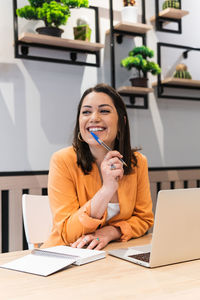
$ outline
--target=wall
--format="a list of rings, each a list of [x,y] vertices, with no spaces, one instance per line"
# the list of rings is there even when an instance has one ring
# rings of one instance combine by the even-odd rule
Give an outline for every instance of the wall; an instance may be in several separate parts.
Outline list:
[[[105,50],[101,52],[101,68],[86,67],[15,59],[13,45],[13,9],[11,0],[0,0],[1,7],[0,14],[0,104],[0,171],[47,170],[52,152],[71,144],[77,104],[83,91],[98,82],[110,82],[109,37],[104,33],[109,27],[109,20],[108,1],[104,0],[89,1],[100,7],[101,43],[105,43]],[[130,121],[132,146],[142,146],[144,154],[148,157],[150,166],[187,166],[200,165],[199,155],[200,151],[200,144],[198,136],[200,125],[199,113],[200,109],[200,101],[186,101],[163,99],[156,99],[156,94],[150,94],[149,110],[128,110]],[[197,14],[200,10],[200,2],[193,0],[188,1],[183,0],[183,9],[190,10],[190,15],[183,18],[183,34],[179,35],[163,33],[152,31],[148,33],[148,45],[155,50],[157,41],[200,47],[200,39],[198,29],[199,18]],[[126,38],[123,44],[116,47],[116,64],[117,86],[128,84],[128,78],[131,74],[119,65],[119,60],[127,55],[127,49],[134,47],[133,39]],[[180,52],[170,52],[165,56],[167,64],[162,70],[166,73],[172,72],[170,66],[180,60]],[[200,79],[198,70],[200,65],[198,57],[191,52],[190,59],[190,71],[195,79]],[[20,19],[20,30],[32,31],[36,24]],[[71,37],[72,33],[71,27],[75,23],[76,11],[69,20],[64,37]],[[154,0],[146,1],[147,11],[147,21],[154,13]],[[116,21],[120,19],[121,0],[114,0],[115,16]],[[19,6],[23,6],[27,1],[19,0]],[[93,21],[89,14],[90,24],[94,30]],[[137,39],[135,43],[139,45],[141,40]],[[150,77],[150,82],[156,79]],[[87,14],[84,10],[83,14]]]

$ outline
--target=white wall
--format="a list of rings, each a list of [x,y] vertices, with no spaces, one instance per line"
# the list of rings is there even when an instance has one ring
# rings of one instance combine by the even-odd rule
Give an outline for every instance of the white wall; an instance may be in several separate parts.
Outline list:
[[[99,82],[110,82],[109,39],[104,33],[109,27],[108,0],[94,0],[89,3],[104,7],[100,9],[101,43],[105,43],[105,50],[101,52],[101,68],[87,67],[14,59],[13,38],[13,13],[11,0],[0,0],[0,123],[0,171],[47,170],[50,157],[54,151],[71,144],[76,113],[76,108],[81,95],[85,89]],[[141,146],[149,161],[149,166],[183,166],[200,165],[199,155],[200,151],[199,133],[200,123],[200,101],[186,101],[166,99],[156,99],[156,94],[151,94],[149,101],[149,110],[128,110],[130,121],[132,142],[132,146]],[[148,45],[155,50],[157,41],[181,44],[200,48],[199,21],[200,2],[195,0],[183,1],[183,9],[190,10],[190,15],[183,18],[183,35],[161,33],[154,30],[148,33]],[[132,74],[119,66],[120,59],[126,56],[129,49],[135,45],[132,39],[126,38],[123,44],[116,47],[116,68],[117,86],[128,84],[128,77]],[[189,70],[192,74],[194,79],[200,79],[200,53],[191,53],[186,64],[190,65]],[[180,60],[180,51],[174,52],[167,52],[166,65],[162,68],[165,73],[173,72],[169,67]],[[72,25],[75,24],[76,11],[69,21],[63,37],[72,37]],[[35,24],[20,19],[20,30],[27,30],[32,31]],[[147,11],[147,21],[154,13],[154,0],[146,1]],[[114,0],[115,14],[116,21],[120,19],[120,11],[122,4],[122,0]],[[25,5],[26,0],[19,0],[19,6]],[[93,29],[94,29],[92,18],[88,15]],[[150,82],[156,79],[150,77]],[[136,44],[141,43],[138,38]]]

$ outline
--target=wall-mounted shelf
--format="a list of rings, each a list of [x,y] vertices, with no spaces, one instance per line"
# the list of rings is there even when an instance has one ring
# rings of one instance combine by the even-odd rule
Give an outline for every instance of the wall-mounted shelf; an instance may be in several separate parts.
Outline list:
[[[141,95],[150,93],[154,91],[154,89],[152,88],[139,87],[127,86],[122,86],[117,89],[118,92],[122,94],[132,95],[136,94]]]
[[[104,47],[104,45],[99,43],[93,43],[85,41],[78,40],[74,40],[56,37],[49,36],[40,34],[28,33],[22,33],[19,37],[19,42],[23,42],[28,44],[32,44],[49,45],[67,48],[81,50],[89,51],[93,52],[98,51]]]
[[[161,84],[163,85],[170,86],[177,86],[181,88],[189,88],[196,89],[194,88],[200,89],[200,80],[184,79],[170,77],[168,78],[163,79],[165,80],[161,80]],[[152,85],[153,87],[157,86],[158,83],[156,82],[155,81]]]
[[[18,18],[16,14],[17,4],[17,0],[13,0],[14,29],[14,36],[15,58],[25,59],[50,62],[70,64],[77,65],[84,65],[98,67],[100,66],[100,50],[105,46],[99,43],[99,16],[98,7],[90,6],[89,9],[93,9],[95,13],[95,36],[96,42],[93,43],[84,41],[67,39],[63,38],[55,37],[33,33],[24,33],[18,34]],[[54,50],[54,56],[52,56],[52,51],[49,51],[42,56],[34,54],[30,54],[30,48],[36,48],[43,49]],[[69,58],[60,58],[60,54],[59,51],[61,51],[68,54]],[[96,58],[90,62],[86,60],[86,55],[90,55]],[[58,51],[58,58],[55,58],[55,50]],[[83,54],[85,54],[83,59]],[[79,57],[82,55],[82,58]]]
[[[159,0],[155,0],[155,17],[154,15],[151,19],[150,18],[151,22],[155,22],[156,30],[159,31],[171,33],[181,34],[182,32],[182,18],[187,15],[189,14],[189,12],[181,9],[181,0],[179,0],[180,6],[180,8],[178,9],[172,8],[168,8],[160,11],[160,9]],[[174,23],[178,25],[178,29],[173,29],[165,28],[164,26],[169,23]]]
[[[123,87],[119,87],[117,90],[122,96],[129,97],[129,103],[131,104],[126,104],[127,109],[128,108],[147,109],[148,107],[148,94],[154,91],[154,89],[152,88],[139,87],[127,86],[121,86]],[[142,97],[143,99],[143,105],[137,105],[136,102],[136,98],[140,98]]]
[[[189,11],[178,9],[172,8],[168,8],[164,10],[159,12],[159,17],[168,18],[176,19],[180,19],[185,16],[189,14]],[[150,18],[151,23],[152,22],[155,22],[156,18],[156,16],[154,16]]]
[[[141,34],[145,34],[150,30],[154,28],[152,27],[154,26],[141,23],[136,23],[124,22],[120,22],[113,26],[114,32],[115,33],[124,33],[124,35],[131,35],[129,34],[136,36],[134,35]],[[109,30],[105,33],[110,33],[110,30]]]
[[[182,96],[175,94],[170,94],[166,93],[166,89],[175,89],[196,90],[200,90],[200,80],[184,79],[170,77],[165,79],[161,80],[161,74],[158,75],[158,80],[152,84],[153,87],[157,87],[157,92],[158,98],[180,99],[181,100],[194,100],[198,101],[200,100],[199,91],[197,95],[198,96],[188,96],[184,95]],[[183,54],[183,58],[188,58],[188,53],[192,51],[200,51],[200,48],[196,48],[180,45],[171,44],[165,43],[157,43],[157,60],[162,70],[162,64],[161,60],[162,56],[162,51],[161,51],[163,47],[179,49],[183,51],[182,56]]]
[[[111,85],[115,88],[116,79],[115,78],[115,34],[118,43],[123,43],[123,36],[130,36],[135,37],[137,36],[142,38],[143,45],[146,45],[146,33],[153,28],[152,25],[147,25],[146,23],[145,4],[145,0],[141,0],[142,6],[142,23],[137,23],[121,22],[117,24],[113,25],[113,0],[109,0],[110,4],[110,29],[106,32],[110,34],[110,39],[111,73]],[[131,105],[125,105],[129,108],[133,108],[146,109],[148,108],[148,93],[150,93],[146,91],[150,89],[142,89],[138,87],[127,87],[121,87],[117,89],[122,96],[126,96],[130,98]],[[135,97],[144,98],[144,105],[136,105]]]

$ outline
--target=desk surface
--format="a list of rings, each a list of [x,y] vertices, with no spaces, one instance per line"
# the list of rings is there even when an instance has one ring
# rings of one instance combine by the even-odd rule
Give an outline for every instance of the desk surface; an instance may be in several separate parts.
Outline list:
[[[152,269],[145,268],[117,258],[107,255],[107,258],[82,266],[73,266],[48,277],[42,277],[34,275],[17,272],[0,268],[0,300],[47,299],[67,299],[71,296],[73,300],[78,299],[96,299],[102,300],[107,299],[150,299],[163,300],[170,299],[193,300],[200,299],[200,260],[183,263]],[[106,250],[122,248],[149,243],[151,239],[151,234],[125,243],[116,242],[107,246]],[[13,252],[0,255],[0,264],[13,260],[28,253],[25,250],[18,252]]]

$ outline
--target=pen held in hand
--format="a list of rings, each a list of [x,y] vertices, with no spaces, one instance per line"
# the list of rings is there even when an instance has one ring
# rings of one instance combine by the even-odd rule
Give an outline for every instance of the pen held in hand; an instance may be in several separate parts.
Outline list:
[[[97,142],[101,145],[106,149],[109,151],[112,151],[112,149],[102,141],[100,140],[96,134],[93,134],[95,133],[91,131],[90,134],[91,132],[91,134]],[[127,165],[124,161],[123,159],[119,158],[119,159],[123,164],[124,165],[127,167]]]

